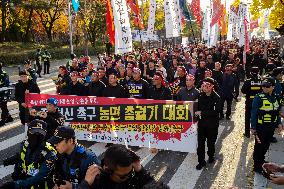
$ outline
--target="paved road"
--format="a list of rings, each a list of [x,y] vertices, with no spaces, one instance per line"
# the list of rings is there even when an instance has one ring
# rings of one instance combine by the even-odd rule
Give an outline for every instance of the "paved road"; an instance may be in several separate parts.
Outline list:
[[[234,185],[243,188],[251,188],[253,175],[251,171],[251,165],[252,161],[251,156],[252,147],[253,140],[246,139],[242,137],[244,114],[244,105],[243,100],[234,105],[235,109],[233,116],[232,121],[221,121],[219,129],[219,133],[217,142],[216,155],[217,160],[214,164],[208,165],[203,171],[196,171],[195,167],[197,163],[197,158],[196,154],[168,151],[160,151],[156,154],[150,154],[147,148],[133,149],[141,157],[143,166],[152,173],[156,179],[164,182],[174,189],[189,189],[198,188],[202,189],[213,188],[227,188]],[[20,122],[18,116],[18,104],[15,102],[9,102],[8,105],[10,112],[15,119],[14,122],[8,124],[0,128],[0,184],[10,179],[10,176],[13,170],[13,166],[3,167],[3,160],[15,154],[19,150],[20,142],[26,137],[25,128]],[[53,62],[52,70],[50,75],[44,75],[43,78],[38,79],[38,83],[42,93],[55,94],[55,86],[50,77],[57,75],[57,66],[66,63],[66,60]],[[80,141],[79,142],[95,153],[101,158],[106,149],[105,144],[92,142]],[[8,70],[13,81],[17,81],[17,76],[13,76],[13,72],[17,72],[17,68],[10,68]]]

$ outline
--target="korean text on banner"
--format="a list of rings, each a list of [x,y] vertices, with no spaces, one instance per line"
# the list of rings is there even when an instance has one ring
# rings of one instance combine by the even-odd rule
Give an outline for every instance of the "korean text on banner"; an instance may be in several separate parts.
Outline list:
[[[181,33],[181,15],[180,11],[179,0],[165,0],[164,2],[165,18],[166,36],[166,38],[177,37],[179,37]]]
[[[149,7],[150,14],[148,20],[148,25],[147,34],[149,35],[153,35],[154,33],[155,20],[156,8],[156,0],[150,0],[150,9]]]
[[[37,110],[45,110],[46,100],[51,97],[57,98],[59,102],[58,105],[59,110],[66,118],[66,123],[76,130],[76,135],[77,139],[109,143],[114,143],[123,144],[127,141],[128,145],[150,147],[161,149],[166,149],[170,150],[195,153],[197,142],[197,125],[193,118],[193,114],[194,102],[181,102],[157,100],[148,100],[109,98],[101,97],[57,95],[39,94],[26,94],[26,101],[27,105]]]
[[[127,9],[126,0],[111,0],[112,4],[114,21],[115,27],[115,54],[121,54],[125,53],[133,51],[132,50],[132,39],[130,23]]]

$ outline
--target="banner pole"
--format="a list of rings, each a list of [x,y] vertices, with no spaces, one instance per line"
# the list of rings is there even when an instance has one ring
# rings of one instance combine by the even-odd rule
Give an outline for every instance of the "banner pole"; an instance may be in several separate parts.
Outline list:
[[[68,11],[69,25],[69,31],[70,45],[70,50],[72,55],[74,52],[72,40],[73,40],[72,35],[73,31],[71,30],[73,30],[72,25],[72,19],[71,8],[71,4],[70,0],[67,0],[68,4]]]

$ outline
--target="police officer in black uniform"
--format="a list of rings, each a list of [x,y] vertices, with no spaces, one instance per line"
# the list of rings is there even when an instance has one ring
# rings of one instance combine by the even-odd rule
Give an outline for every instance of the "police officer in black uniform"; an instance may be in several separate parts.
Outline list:
[[[80,145],[76,142],[75,133],[74,129],[70,127],[66,126],[62,126],[57,128],[52,138],[50,138],[49,142],[54,145],[56,149],[59,154],[59,158],[56,164],[54,179],[58,188],[68,188],[77,189],[79,184],[83,181],[87,171],[89,167],[95,164],[100,166],[100,162],[96,156],[96,155],[89,151],[84,147]]]
[[[9,113],[7,105],[7,101],[5,100],[4,99],[5,96],[4,91],[2,92],[0,92],[0,99],[1,117],[0,126],[6,125],[4,124],[13,121],[13,119]],[[8,87],[9,85],[9,77],[6,71],[4,71],[2,67],[2,63],[0,61],[0,89],[4,87]]]
[[[208,153],[209,159],[208,163],[213,163],[215,160],[215,143],[217,139],[219,123],[219,113],[221,109],[221,102],[220,97],[214,90],[215,80],[211,78],[204,78],[202,86],[200,95],[198,99],[197,110],[195,114],[198,118],[198,146],[197,150],[198,160],[198,164],[196,167],[197,170],[201,170],[206,164],[205,157],[205,141],[207,140]]]
[[[37,75],[36,72],[32,67],[32,62],[30,60],[26,60],[25,62],[24,60],[24,68],[27,73],[28,73],[29,79],[35,83],[36,83],[37,79]]]
[[[241,89],[241,92],[246,95],[245,110],[245,131],[244,136],[248,138],[250,138],[250,124],[251,110],[252,102],[256,94],[262,92],[261,82],[261,78],[259,74],[259,68],[257,67],[252,67],[250,71],[250,78],[246,80],[245,81]]]
[[[57,159],[56,154],[57,154],[56,150],[52,147],[50,143],[43,141],[46,134],[46,123],[41,120],[35,120],[29,123],[28,128],[27,140],[25,140],[21,146],[20,154],[17,154],[16,156],[18,160],[15,166],[14,173],[12,174],[13,182],[9,182],[0,187],[2,189],[16,189],[20,188],[31,189],[49,189],[53,187],[53,183],[51,178],[51,174],[55,167],[55,163]]]

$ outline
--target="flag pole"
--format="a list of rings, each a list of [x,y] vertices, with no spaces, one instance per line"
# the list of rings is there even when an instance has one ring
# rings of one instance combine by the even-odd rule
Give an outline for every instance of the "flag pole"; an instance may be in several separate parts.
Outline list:
[[[71,5],[71,1],[69,0],[67,0],[68,4],[68,10],[69,26],[69,31],[70,49],[72,55],[74,52],[72,40],[73,40],[72,35],[73,31],[72,22]]]

